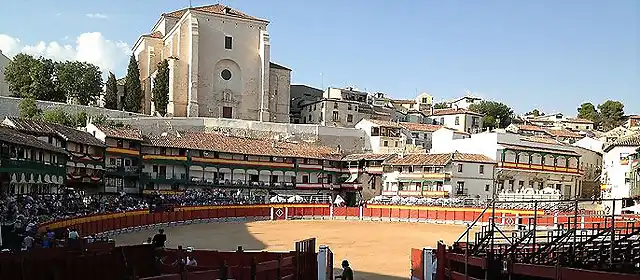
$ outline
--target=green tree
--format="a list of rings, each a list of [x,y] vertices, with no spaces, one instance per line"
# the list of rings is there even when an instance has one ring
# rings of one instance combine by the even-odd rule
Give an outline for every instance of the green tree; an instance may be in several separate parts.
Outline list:
[[[444,102],[440,102],[433,105],[434,110],[435,109],[445,109],[450,107],[448,103]]]
[[[45,111],[43,115],[43,120],[47,121],[47,122],[59,124],[67,126],[71,126],[74,124],[73,123],[69,116],[61,107],[56,107],[56,108],[49,110]]]
[[[600,113],[600,124],[603,130],[607,131],[623,124],[625,120],[624,113],[624,104],[618,101],[607,100],[607,101],[597,106]]]
[[[577,117],[580,118],[586,119],[592,121],[596,124],[596,128],[600,122],[600,114],[596,108],[593,104],[589,102],[586,102],[580,105],[580,106],[577,110],[578,113]]]
[[[469,107],[470,110],[484,115],[483,120],[483,128],[503,128],[507,127],[511,123],[513,116],[513,110],[505,104],[499,102],[493,101],[481,101],[480,103],[472,104]]]
[[[118,90],[117,85],[117,81],[115,75],[111,72],[109,72],[109,75],[106,84],[104,100],[104,107],[108,109],[112,109],[116,110],[119,109],[118,106],[118,99],[117,92]]]
[[[140,73],[136,59],[134,55],[131,55],[126,77],[125,78],[125,103],[123,107],[125,111],[132,112],[140,112],[142,104],[143,99],[143,95],[140,80]]]
[[[533,109],[533,110],[525,114],[525,116],[531,116],[535,117],[542,116],[546,115],[544,113],[537,109]]]
[[[154,79],[154,86],[152,90],[154,104],[155,110],[163,116],[167,114],[167,107],[169,100],[169,67],[168,62],[166,59],[158,63],[158,67],[156,76]]]
[[[37,106],[36,100],[32,98],[23,98],[20,102],[18,107],[19,111],[19,116],[22,118],[32,119],[37,118],[41,116],[42,112]]]
[[[13,96],[22,98],[29,97],[39,100],[65,102],[65,96],[59,89],[56,77],[55,68],[55,64],[52,60],[41,58],[37,59],[32,56],[24,54],[17,54],[14,58],[5,68],[5,79]]]
[[[65,94],[67,99],[81,105],[91,105],[96,103],[102,92],[102,87],[103,83],[102,78],[102,74],[98,66],[89,63],[76,61],[68,61],[56,64],[56,74],[60,88]]]

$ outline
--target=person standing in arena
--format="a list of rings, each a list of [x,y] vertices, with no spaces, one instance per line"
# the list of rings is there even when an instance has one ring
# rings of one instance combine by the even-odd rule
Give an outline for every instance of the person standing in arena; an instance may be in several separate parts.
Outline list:
[[[165,234],[164,233],[164,229],[159,229],[159,232],[153,237],[152,242],[153,243],[155,248],[164,248],[167,238]]]
[[[347,260],[343,260],[341,265],[343,269],[343,271],[341,275],[335,277],[335,279],[348,280],[353,280],[354,278],[352,269],[351,269],[348,261]]]

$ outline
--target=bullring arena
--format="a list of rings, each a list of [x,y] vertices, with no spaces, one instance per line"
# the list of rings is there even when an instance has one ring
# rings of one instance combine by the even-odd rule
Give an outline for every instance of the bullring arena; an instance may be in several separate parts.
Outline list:
[[[190,246],[199,249],[211,249],[223,251],[232,251],[241,245],[245,250],[289,251],[294,249],[292,244],[303,237],[315,237],[320,244],[329,246],[334,253],[335,260],[348,259],[356,272],[355,279],[406,279],[410,272],[410,248],[435,247],[440,239],[450,244],[464,231],[465,226],[440,224],[395,222],[352,221],[344,220],[296,220],[212,223],[184,225],[164,229],[168,237],[168,247],[175,248],[179,245]],[[137,244],[156,233],[156,230],[150,229],[135,232],[125,233],[114,237],[118,245],[130,245]]]
[[[491,208],[385,205],[371,205],[356,207],[337,207],[323,204],[222,205],[178,207],[162,212],[143,210],[89,216],[56,221],[41,225],[37,231],[75,229],[98,238],[107,237],[117,240],[118,248],[111,242],[84,243],[82,253],[62,248],[11,256],[0,254],[0,275],[20,275],[22,279],[75,279],[122,279],[158,280],[189,279],[332,279],[339,271],[337,267],[342,259],[350,260],[357,279],[415,279],[423,280],[468,279],[579,279],[623,280],[638,279],[640,260],[640,217],[583,211],[549,213],[538,209],[539,202],[533,202],[533,210],[497,208],[494,201]],[[168,236],[167,249],[155,250],[141,243],[161,228],[165,229]],[[185,253],[199,261],[197,266],[186,269],[170,262],[183,258]],[[35,268],[38,257],[67,265]],[[194,247],[193,251],[175,250],[177,246]],[[476,227],[475,231],[467,230],[467,225]],[[69,249],[79,246],[69,243]]]

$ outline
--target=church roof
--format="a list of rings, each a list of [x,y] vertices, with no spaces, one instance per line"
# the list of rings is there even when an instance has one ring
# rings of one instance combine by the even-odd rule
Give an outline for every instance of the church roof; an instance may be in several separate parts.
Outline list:
[[[194,7],[186,8],[178,10],[163,14],[163,15],[171,17],[180,18],[189,10],[193,10],[206,13],[220,15],[224,15],[243,19],[260,21],[265,22],[269,22],[266,20],[251,16],[227,6],[220,4],[213,4],[215,5],[210,5]]]
[[[270,62],[270,68],[278,69],[282,70],[286,70],[291,71],[291,69],[286,67],[279,64],[273,63],[275,62]]]

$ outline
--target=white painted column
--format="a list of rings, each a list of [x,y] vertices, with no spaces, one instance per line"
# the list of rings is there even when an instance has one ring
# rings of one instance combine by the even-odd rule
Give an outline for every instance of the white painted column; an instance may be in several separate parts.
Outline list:
[[[506,214],[503,212],[501,216],[502,220],[501,223],[504,227],[506,220]]]
[[[424,276],[423,274],[423,279],[428,280],[435,280],[434,276],[436,272],[437,266],[436,262],[434,260],[435,249],[427,247],[423,249],[423,263],[424,271],[423,269]]]
[[[518,213],[516,213],[514,222],[515,228],[515,230],[518,230],[519,229],[520,221],[520,217]]]
[[[285,208],[285,220],[289,219],[288,218],[288,209],[290,208],[286,207]]]
[[[332,279],[327,279],[327,272],[328,274],[327,267],[328,263],[327,250],[327,246],[323,245],[319,245],[319,250],[317,255],[318,271],[318,280],[334,280]]]
[[[330,217],[331,221],[333,218],[333,214],[334,210],[333,212],[334,208],[332,203],[330,206]]]
[[[558,228],[558,212],[554,212],[554,223],[553,228],[556,229]]]
[[[270,209],[270,219],[273,220],[274,220],[274,209],[272,206]]]
[[[585,219],[584,215],[581,215],[581,217],[580,228],[583,229],[585,228]]]
[[[360,206],[359,209],[359,216],[360,220],[363,220],[363,206]]]

